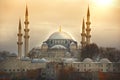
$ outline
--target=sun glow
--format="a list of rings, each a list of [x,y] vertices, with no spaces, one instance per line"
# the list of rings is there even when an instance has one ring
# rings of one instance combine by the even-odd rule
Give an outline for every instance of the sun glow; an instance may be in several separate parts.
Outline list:
[[[114,0],[93,0],[95,4],[102,7],[106,7],[112,5],[113,1]]]

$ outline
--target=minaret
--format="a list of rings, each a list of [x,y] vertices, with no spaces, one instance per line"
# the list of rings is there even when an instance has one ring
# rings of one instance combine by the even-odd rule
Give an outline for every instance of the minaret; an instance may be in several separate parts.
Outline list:
[[[87,45],[90,44],[90,37],[91,39],[90,30],[91,32],[90,24],[91,24],[90,20],[90,16],[89,5],[88,7],[87,15],[87,19],[86,26],[87,26],[86,31],[86,43]]]
[[[18,35],[18,43],[17,41],[18,49],[18,58],[20,59],[22,56],[22,43],[23,45],[22,38],[21,25],[21,19],[19,19],[19,23],[18,32],[17,37]]]
[[[29,33],[28,24],[29,24],[28,17],[28,9],[26,4],[26,8],[25,19],[24,23],[25,25],[25,30],[24,28],[25,33],[24,37],[25,41],[25,49],[24,47],[25,51],[24,54],[26,55],[23,57],[26,57],[28,56],[29,48],[29,36],[28,31]]]
[[[82,31],[81,35],[82,37],[81,44],[82,48],[85,47],[86,43],[85,41],[86,37],[85,29],[85,25],[84,18],[83,18]]]

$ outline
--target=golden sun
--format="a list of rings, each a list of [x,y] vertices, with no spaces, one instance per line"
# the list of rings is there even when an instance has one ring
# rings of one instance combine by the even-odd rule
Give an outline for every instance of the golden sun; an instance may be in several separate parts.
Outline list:
[[[102,7],[109,6],[113,3],[113,0],[93,0],[95,4]]]

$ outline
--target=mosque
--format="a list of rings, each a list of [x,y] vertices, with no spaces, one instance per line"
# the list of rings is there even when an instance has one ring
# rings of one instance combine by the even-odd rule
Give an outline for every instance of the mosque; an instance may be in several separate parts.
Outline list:
[[[33,48],[30,52],[29,49],[29,28],[28,24],[29,26],[28,13],[28,7],[26,6],[25,20],[24,25],[25,23],[25,27],[24,32],[25,32],[24,39],[24,54],[22,54],[22,46],[23,42],[22,41],[21,24],[21,20],[19,20],[18,37],[18,43],[17,41],[18,47],[18,58],[23,58],[28,57],[33,59],[34,58],[44,58],[51,59],[55,61],[56,61],[57,58],[57,61],[61,59],[62,58],[77,58],[77,57],[80,53],[80,48],[77,46],[79,46],[77,42],[78,41],[75,41],[71,35],[66,32],[62,31],[61,26],[60,27],[59,31],[55,32],[49,36],[49,38],[45,41],[43,42],[41,47],[35,48]],[[88,9],[87,13],[87,17],[86,26],[87,26],[85,29],[85,22],[83,18],[83,23],[81,37],[82,37],[81,46],[83,47],[88,44],[90,44],[90,37],[91,39],[90,30],[91,32],[90,23],[91,25],[90,19],[90,15],[89,6]]]
[[[30,39],[29,30],[29,22],[28,7],[26,6],[25,18],[24,25],[25,23],[24,34],[24,42],[22,40],[23,36],[21,24],[21,20],[19,18],[19,23],[18,32],[17,37],[18,35],[18,43],[17,41],[18,49],[18,55],[16,56],[13,55],[8,57],[8,58],[0,63],[3,66],[0,66],[0,71],[13,72],[18,72],[25,71],[33,69],[44,68],[47,74],[47,72],[46,65],[50,63],[51,62],[55,62],[57,63],[64,62],[66,67],[68,66],[72,66],[76,68],[79,72],[84,72],[88,70],[94,71],[98,71],[100,70],[104,72],[111,71],[120,71],[120,67],[119,69],[120,64],[111,62],[107,59],[101,59],[100,61],[96,62],[89,58],[85,58],[84,60],[80,62],[78,59],[80,58],[81,50],[81,49],[82,48],[90,44],[90,40],[91,36],[90,31],[91,33],[90,23],[91,25],[90,18],[90,11],[88,6],[87,15],[86,26],[83,18],[82,29],[81,36],[81,44],[82,45],[78,45],[78,42],[74,40],[74,39],[71,35],[66,32],[62,31],[61,27],[60,25],[59,31],[55,32],[49,36],[49,37],[45,42],[44,40],[41,46],[36,48],[36,47],[31,50],[29,50],[29,37]],[[23,42],[24,44],[24,53],[22,53],[23,46]],[[79,46],[81,46],[82,47],[80,48]]]

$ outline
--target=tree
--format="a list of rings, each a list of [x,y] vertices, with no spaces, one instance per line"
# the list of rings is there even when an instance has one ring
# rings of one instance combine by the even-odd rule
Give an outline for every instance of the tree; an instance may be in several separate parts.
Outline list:
[[[84,58],[88,58],[95,59],[95,56],[96,58],[99,54],[99,49],[97,45],[98,44],[93,43],[88,45],[87,45],[83,48],[82,49],[81,54],[82,52],[81,57],[83,61]]]
[[[100,50],[100,54],[101,58],[107,58],[111,61],[114,62],[118,62],[120,59],[120,51],[114,48],[106,47],[108,48],[102,48],[101,46]]]

